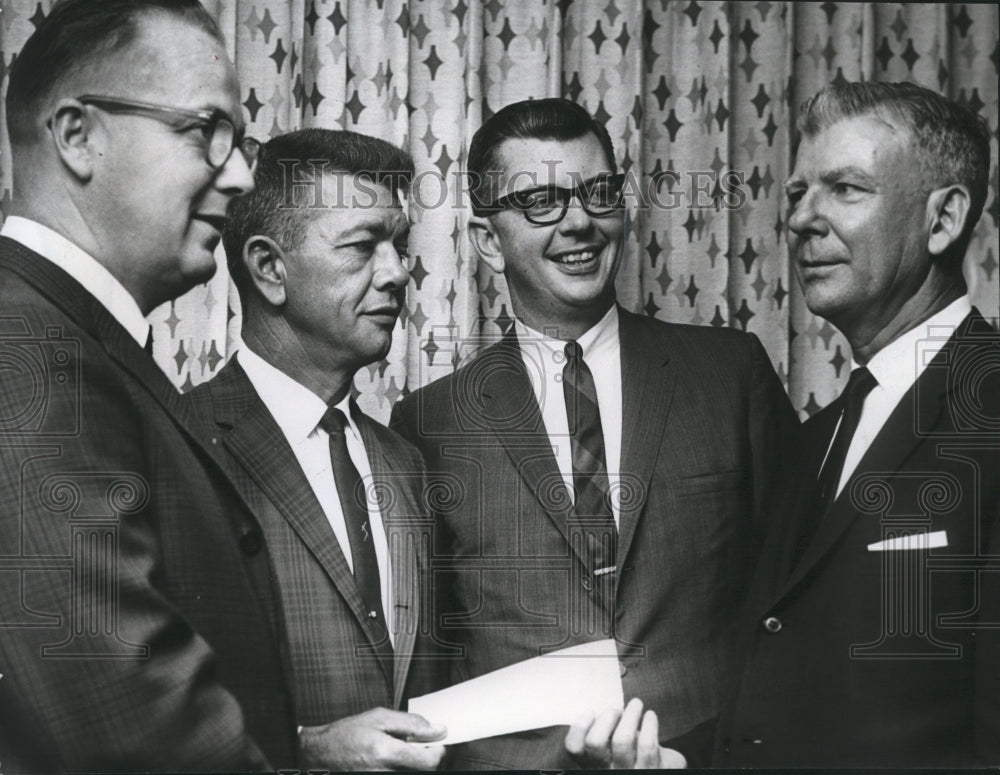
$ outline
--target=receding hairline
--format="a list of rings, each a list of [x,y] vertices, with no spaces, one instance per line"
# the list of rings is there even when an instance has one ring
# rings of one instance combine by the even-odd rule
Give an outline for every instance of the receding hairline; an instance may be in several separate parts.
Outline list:
[[[195,20],[157,8],[139,10],[135,20],[137,35],[116,54],[118,60],[106,54],[94,66],[103,72],[105,79],[102,86],[94,85],[94,91],[98,88],[118,90],[110,96],[130,97],[136,99],[156,101],[155,95],[162,90],[169,90],[171,84],[165,81],[160,65],[174,52],[170,41],[151,29],[152,25],[163,23],[171,25],[184,34],[184,41],[190,41],[197,35],[203,36],[208,48],[205,56],[210,56],[228,71],[227,75],[237,84],[235,68],[226,52],[225,41],[221,35],[206,29]],[[130,59],[129,67],[123,67],[120,59],[126,57]],[[220,49],[225,56],[217,56]]]
[[[145,67],[137,54],[155,49],[149,43],[158,44],[163,36],[149,34],[150,23],[161,20],[184,29],[184,38],[202,33],[205,39],[225,52],[225,38],[215,22],[201,7],[199,15],[192,8],[152,6],[137,4],[129,11],[129,20],[95,44],[92,50],[75,57],[71,68],[62,72],[39,94],[29,101],[21,92],[22,106],[30,108],[33,130],[11,131],[10,140],[13,146],[32,146],[44,137],[44,126],[59,100],[76,98],[85,94],[97,94],[145,100],[164,82],[158,64],[152,61]],[[125,41],[111,37],[121,31],[130,30]],[[224,61],[232,66],[227,53]],[[170,50],[161,46],[158,50],[162,52]],[[14,128],[8,115],[8,125]]]
[[[927,193],[943,182],[926,176],[931,173],[940,171],[924,145],[910,117],[903,109],[889,100],[871,106],[862,112],[854,113],[840,112],[830,120],[826,120],[818,124],[813,131],[802,131],[801,142],[814,140],[822,133],[847,122],[869,120],[891,133],[897,152],[904,154],[911,154],[916,163],[911,169],[909,165],[899,173],[918,170],[926,174],[917,176]],[[793,168],[799,152],[797,147],[793,161]]]

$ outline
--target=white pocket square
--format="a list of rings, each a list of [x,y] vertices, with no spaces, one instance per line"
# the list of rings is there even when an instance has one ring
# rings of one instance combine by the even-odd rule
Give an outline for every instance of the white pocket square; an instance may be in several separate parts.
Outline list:
[[[934,548],[946,547],[948,543],[946,530],[927,533],[919,533],[901,536],[869,544],[867,548],[872,551],[924,550]]]

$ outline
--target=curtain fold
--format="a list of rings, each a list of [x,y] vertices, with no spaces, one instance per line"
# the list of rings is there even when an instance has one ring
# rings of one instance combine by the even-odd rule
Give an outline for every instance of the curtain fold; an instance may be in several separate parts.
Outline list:
[[[469,210],[462,175],[470,138],[483,119],[511,101],[557,95],[576,100],[606,123],[629,188],[628,228],[618,290],[622,305],[669,321],[736,327],[759,335],[803,418],[831,400],[846,381],[850,351],[840,332],[808,312],[789,266],[783,221],[782,184],[790,170],[795,109],[800,102],[832,79],[911,80],[966,103],[986,117],[993,132],[990,196],[964,265],[974,303],[994,321],[1000,314],[997,183],[998,7],[955,3],[823,3],[624,0],[210,0],[205,5],[219,21],[240,75],[244,113],[251,134],[262,139],[303,127],[345,128],[381,137],[410,150],[418,173],[410,199],[412,273],[407,305],[386,361],[361,370],[354,383],[363,409],[385,421],[397,397],[447,373],[509,327],[512,313],[504,279],[478,264],[464,232]],[[237,345],[241,313],[220,253],[220,270],[211,281],[153,312],[156,361],[183,390],[211,377]],[[0,73],[5,93],[8,65],[52,2],[4,0],[0,14]],[[5,129],[0,130],[0,205],[6,213],[11,200],[9,145]]]

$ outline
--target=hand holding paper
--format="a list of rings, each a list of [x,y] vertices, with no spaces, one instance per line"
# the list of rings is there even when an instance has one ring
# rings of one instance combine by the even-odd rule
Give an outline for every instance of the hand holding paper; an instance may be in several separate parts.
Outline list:
[[[654,711],[648,710],[643,714],[643,702],[633,697],[623,711],[609,710],[595,717],[591,713],[583,716],[571,726],[565,741],[566,750],[579,761],[581,766],[617,769],[638,769],[653,768],[664,769],[685,768],[687,763],[685,757],[677,751],[659,746],[658,735],[658,719]]]
[[[381,770],[398,769],[419,770],[436,769],[445,750],[438,740],[445,731],[417,716],[383,708],[374,709],[321,726],[303,727],[299,734],[300,756],[306,767],[329,770]]]
[[[506,667],[434,693],[410,700],[409,711],[448,728],[448,736],[441,742],[447,745],[498,735],[557,725],[570,725],[589,709],[596,715],[610,709],[622,710],[624,704],[617,651],[613,640],[607,639],[556,651]]]

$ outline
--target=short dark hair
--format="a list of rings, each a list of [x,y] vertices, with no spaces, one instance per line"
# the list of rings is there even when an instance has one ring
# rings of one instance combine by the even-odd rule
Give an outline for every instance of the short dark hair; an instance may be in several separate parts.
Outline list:
[[[579,104],[563,98],[547,98],[516,102],[504,107],[487,120],[474,135],[470,144],[467,166],[473,214],[485,217],[493,212],[494,188],[504,167],[499,157],[499,148],[506,141],[512,139],[532,139],[566,141],[580,138],[592,133],[596,136],[613,171],[617,168],[613,146],[606,127],[592,116]]]
[[[964,252],[973,229],[980,217],[987,197],[990,159],[990,131],[986,120],[966,107],[935,92],[908,82],[846,82],[827,86],[801,105],[796,126],[803,136],[811,137],[840,120],[881,112],[885,117],[901,121],[910,131],[914,139],[913,147],[929,190],[954,183],[965,185],[970,193],[970,209],[964,232],[958,244]]]
[[[250,282],[242,256],[247,239],[260,235],[269,237],[286,249],[296,249],[303,236],[302,222],[315,208],[315,189],[307,185],[321,179],[324,174],[346,173],[394,191],[407,191],[414,173],[414,164],[409,154],[385,140],[349,131],[312,128],[296,131],[275,137],[261,147],[254,173],[255,189],[246,195],[234,198],[229,205],[227,223],[223,231],[223,242],[230,274],[244,303]],[[347,202],[335,202],[331,206],[347,206]]]
[[[124,50],[137,37],[139,16],[151,13],[166,13],[190,22],[221,41],[223,37],[215,21],[197,0],[62,0],[53,7],[18,53],[10,69],[6,106],[8,133],[13,144],[28,142],[34,139],[37,115],[56,87],[66,75]]]

